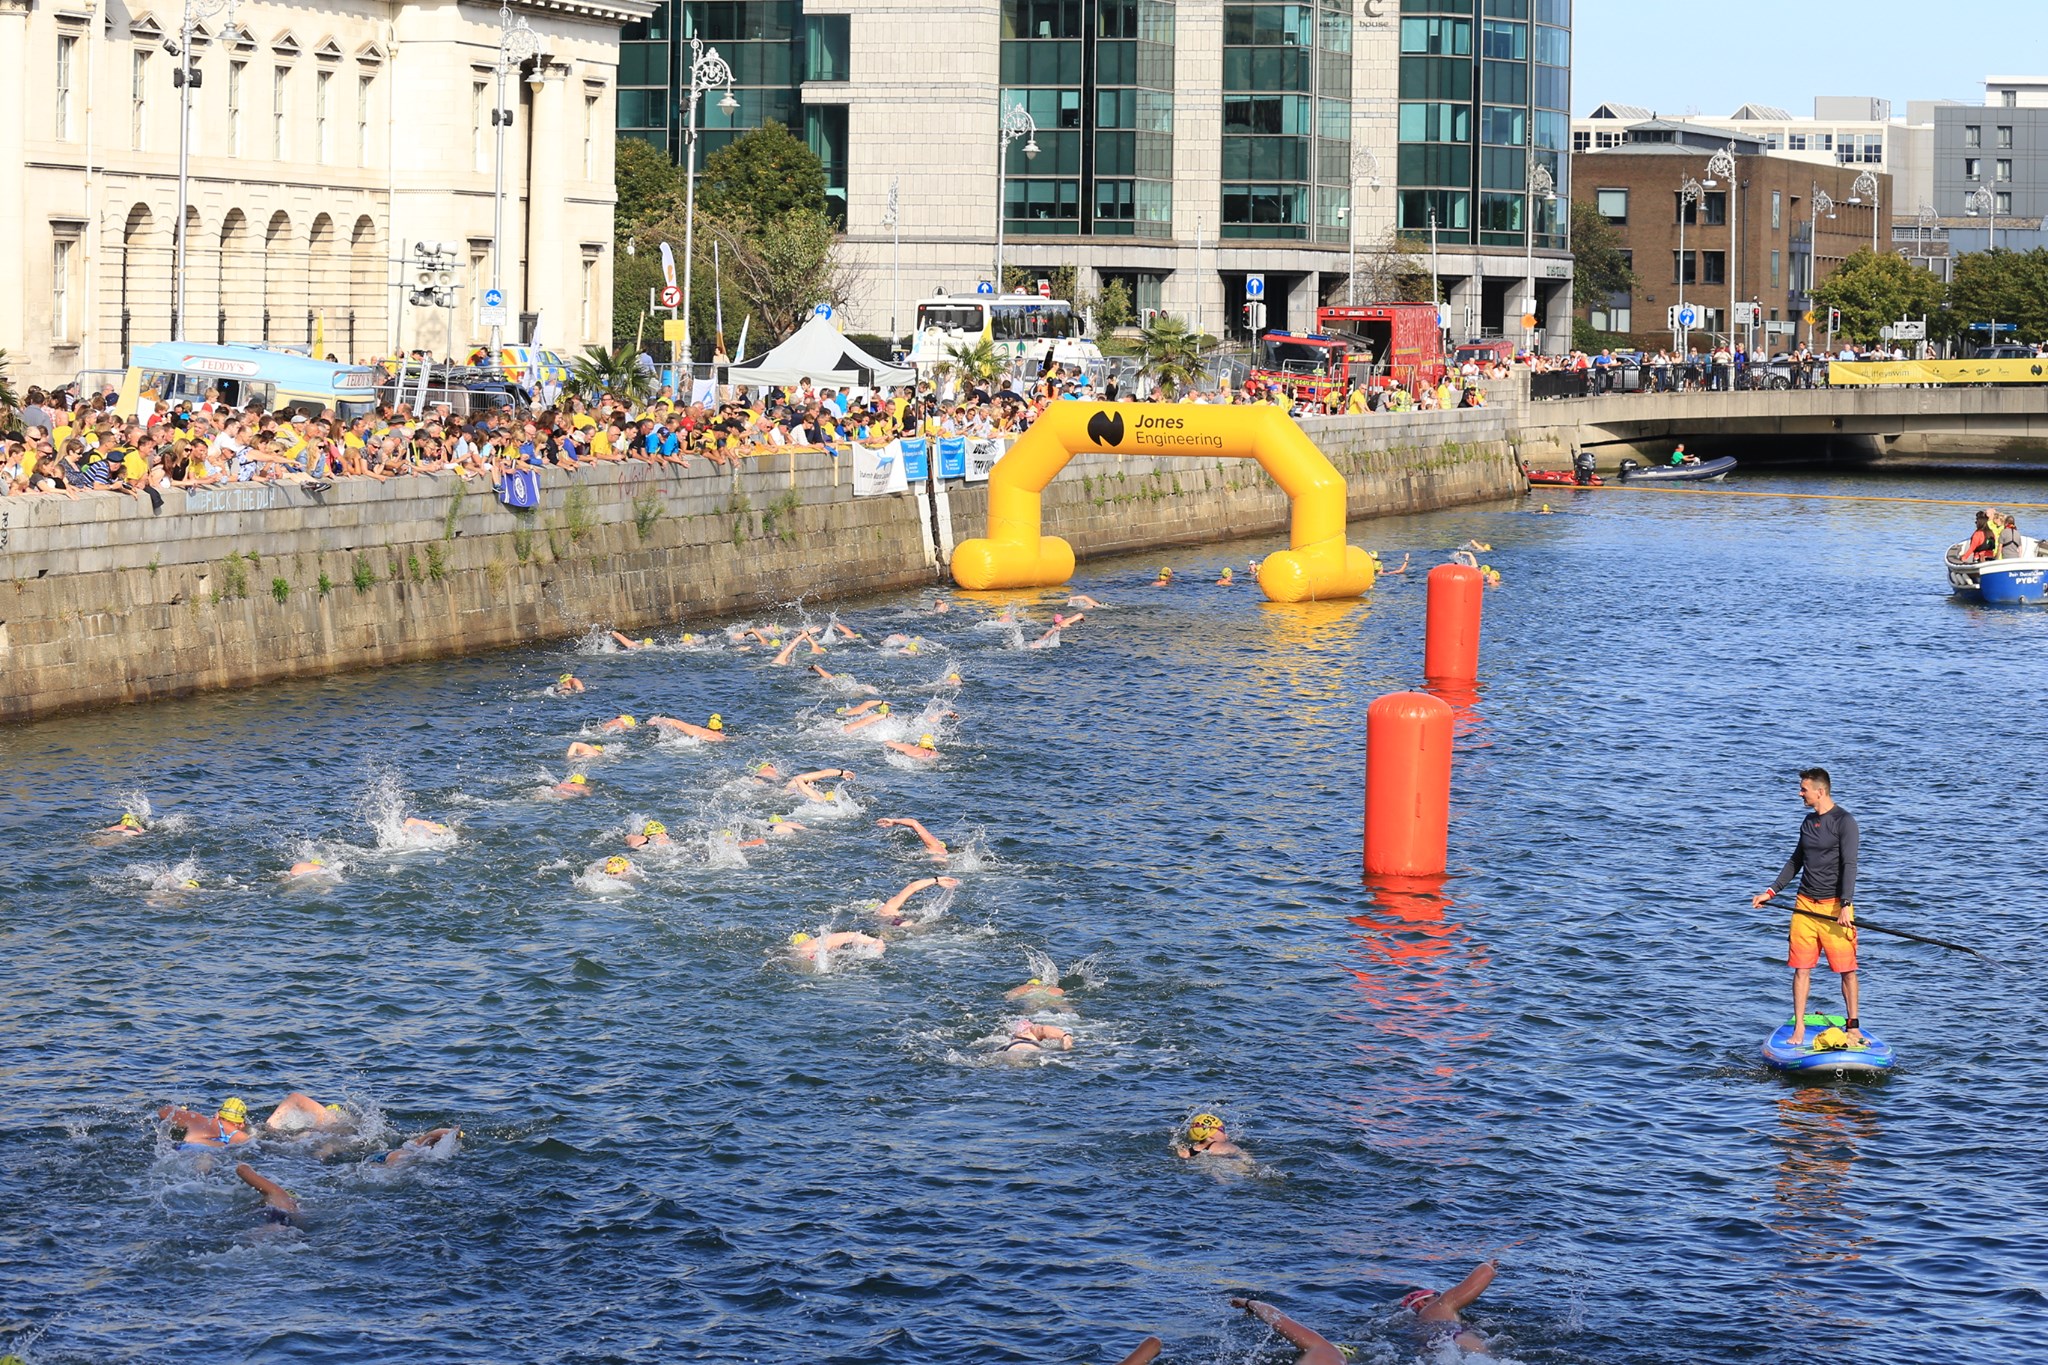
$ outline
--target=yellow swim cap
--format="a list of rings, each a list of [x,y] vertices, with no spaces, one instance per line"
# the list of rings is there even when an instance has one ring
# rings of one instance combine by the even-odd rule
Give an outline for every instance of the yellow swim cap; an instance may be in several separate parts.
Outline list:
[[[558,678],[558,685],[565,685],[574,681],[573,674],[565,673]]]
[[[723,726],[722,715],[718,713],[713,713],[709,718],[706,727],[714,731],[723,731]]]
[[[139,817],[132,813],[124,813],[119,822],[120,827],[138,829],[142,827],[142,823]]]
[[[1203,1113],[1195,1116],[1189,1120],[1187,1132],[1189,1139],[1196,1142],[1204,1141],[1222,1130],[1224,1125],[1220,1117],[1210,1113]]]
[[[201,884],[195,879],[188,878],[183,880],[181,884],[184,888],[197,889]]]
[[[319,858],[308,859],[310,866],[320,868],[325,866],[324,860]]]
[[[238,1097],[230,1097],[224,1100],[217,1113],[218,1119],[237,1124],[247,1124],[247,1109],[243,1100]]]
[[[1042,979],[1034,976],[1027,981],[1026,985],[1034,987],[1042,986]]]
[[[812,936],[807,933],[801,932],[791,933],[789,939],[789,943],[793,946],[799,946],[810,941]]]
[[[890,714],[892,709],[889,703],[885,702],[881,703],[877,709],[879,714],[884,715]]]
[[[568,780],[571,785],[587,785],[587,775],[578,773],[571,776]]]
[[[755,773],[764,775],[769,774],[774,772],[774,766],[771,762],[763,761],[755,767]]]
[[[619,718],[625,728],[629,729],[634,728],[637,724],[635,717],[628,715],[621,715]]]
[[[607,858],[603,866],[603,871],[608,875],[616,876],[624,874],[630,867],[629,861],[621,856],[615,855]]]
[[[914,640],[905,646],[905,654],[915,654],[919,652],[920,648],[919,642]]]
[[[651,647],[654,643],[653,637],[642,638],[641,645],[644,647]]]
[[[918,747],[926,749],[935,749],[935,736],[929,733],[921,736],[918,742]]]
[[[685,633],[682,637],[682,642],[688,644],[695,644],[701,637],[694,633]]]
[[[824,800],[828,801],[835,801],[839,792],[835,789],[824,793]]]
[[[769,823],[774,824],[779,824],[784,822],[785,818],[782,814],[772,814],[769,818]]]
[[[643,827],[643,836],[651,838],[657,836],[667,834],[665,825],[658,821],[648,820]]]
[[[962,681],[961,675],[956,671],[946,675],[944,681],[957,684]]]

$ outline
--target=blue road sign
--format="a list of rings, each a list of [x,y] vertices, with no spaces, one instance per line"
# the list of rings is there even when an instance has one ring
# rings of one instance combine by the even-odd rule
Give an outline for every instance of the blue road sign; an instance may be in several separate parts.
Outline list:
[[[1264,292],[1264,283],[1262,275],[1252,274],[1246,277],[1245,288],[1245,297],[1249,300],[1258,300],[1263,298]]]
[[[501,290],[495,289],[490,289],[485,291],[483,298],[484,306],[494,308],[503,306],[505,300]]]
[[[992,295],[996,292],[994,286],[990,281],[983,280],[976,283],[976,295]]]
[[[828,319],[833,316],[833,307],[828,303],[819,303],[814,308],[814,316]]]
[[[1697,309],[1688,303],[1680,306],[1677,316],[1681,327],[1689,329],[1695,326],[1699,320],[1699,315]]]

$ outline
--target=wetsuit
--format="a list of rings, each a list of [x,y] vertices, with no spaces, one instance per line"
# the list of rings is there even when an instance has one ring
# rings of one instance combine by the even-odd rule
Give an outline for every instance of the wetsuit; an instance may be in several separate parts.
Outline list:
[[[1837,804],[1824,813],[1810,812],[1801,823],[1798,845],[1770,887],[1774,895],[1798,872],[1801,880],[1789,931],[1788,965],[1796,970],[1812,969],[1824,953],[1829,967],[1839,974],[1857,971],[1855,927],[1831,922],[1844,905],[1853,905],[1860,836],[1856,819]]]

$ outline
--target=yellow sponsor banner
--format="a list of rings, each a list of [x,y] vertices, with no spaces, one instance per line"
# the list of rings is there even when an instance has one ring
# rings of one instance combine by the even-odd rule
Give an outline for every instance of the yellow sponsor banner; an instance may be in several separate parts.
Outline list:
[[[1831,362],[1826,373],[1829,386],[1936,385],[1987,383],[2010,384],[2048,384],[2048,359],[1961,360],[1919,360],[1876,362]]]
[[[688,339],[685,322],[672,319],[663,321],[663,336],[665,341],[679,343]]]

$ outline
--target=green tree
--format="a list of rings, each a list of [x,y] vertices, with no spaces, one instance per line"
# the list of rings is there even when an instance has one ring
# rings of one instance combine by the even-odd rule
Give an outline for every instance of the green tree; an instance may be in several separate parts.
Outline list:
[[[1161,313],[1142,329],[1140,340],[1141,372],[1152,379],[1163,395],[1169,398],[1176,396],[1194,384],[1201,367],[1199,339],[1179,317]]]
[[[4,348],[0,350],[0,409],[10,414],[18,405],[18,397],[9,372],[11,368],[11,360]]]
[[[1357,300],[1362,304],[1430,300],[1432,281],[1427,243],[1390,230],[1384,238],[1375,243],[1360,243],[1355,265]],[[1332,297],[1333,305],[1349,302],[1351,290],[1340,283]]]
[[[1135,318],[1130,292],[1121,277],[1112,277],[1101,290],[1096,311],[1097,330],[1105,334],[1117,328],[1131,325]]]
[[[857,283],[853,272],[840,255],[838,235],[821,209],[803,207],[763,221],[741,217],[700,220],[698,236],[700,252],[697,296],[705,296],[706,235],[720,242],[729,316],[739,307],[752,313],[756,332],[766,337],[786,337],[799,329],[819,302],[842,305]]]
[[[980,384],[993,384],[1006,369],[1005,357],[992,340],[984,338],[974,342],[953,347],[949,352],[947,362],[950,367],[959,371],[963,377]]]
[[[656,388],[655,377],[639,368],[635,352],[628,346],[611,348],[592,344],[572,364],[571,387],[588,400],[595,401],[607,393],[629,401],[638,401],[652,396]]]
[[[2038,248],[2023,253],[2006,250],[1968,254],[1958,259],[1949,293],[1951,326],[1958,329],[1973,323],[2016,324],[2017,334],[2000,333],[2004,338],[2035,342],[2048,339],[2048,251]],[[1987,334],[1964,333],[1980,343],[1993,339]]]
[[[1855,252],[1812,291],[1816,309],[1838,308],[1843,318],[1836,334],[1866,345],[1879,341],[1881,328],[1901,318],[1938,317],[1945,291],[1938,277],[1891,253],[1874,253],[1866,249]]]
[[[1571,203],[1570,226],[1574,271],[1573,292],[1579,308],[1605,307],[1610,294],[1633,292],[1638,283],[1622,244],[1621,236],[1593,202],[1575,200]]]
[[[772,121],[751,130],[707,157],[698,176],[698,211],[720,218],[765,223],[797,211],[811,211],[823,217],[827,212],[825,171],[817,155],[783,125]]]
[[[684,201],[684,177],[667,153],[636,137],[619,137],[615,147],[615,236],[627,236],[644,224],[679,213]]]
[[[1003,281],[1000,292],[1012,293],[1020,289],[1030,294],[1038,293],[1038,281],[1042,278],[1048,280],[1052,298],[1068,300],[1079,306],[1082,302],[1080,296],[1079,273],[1075,265],[1068,264],[1048,267],[1023,265],[1006,265],[1003,270]]]

